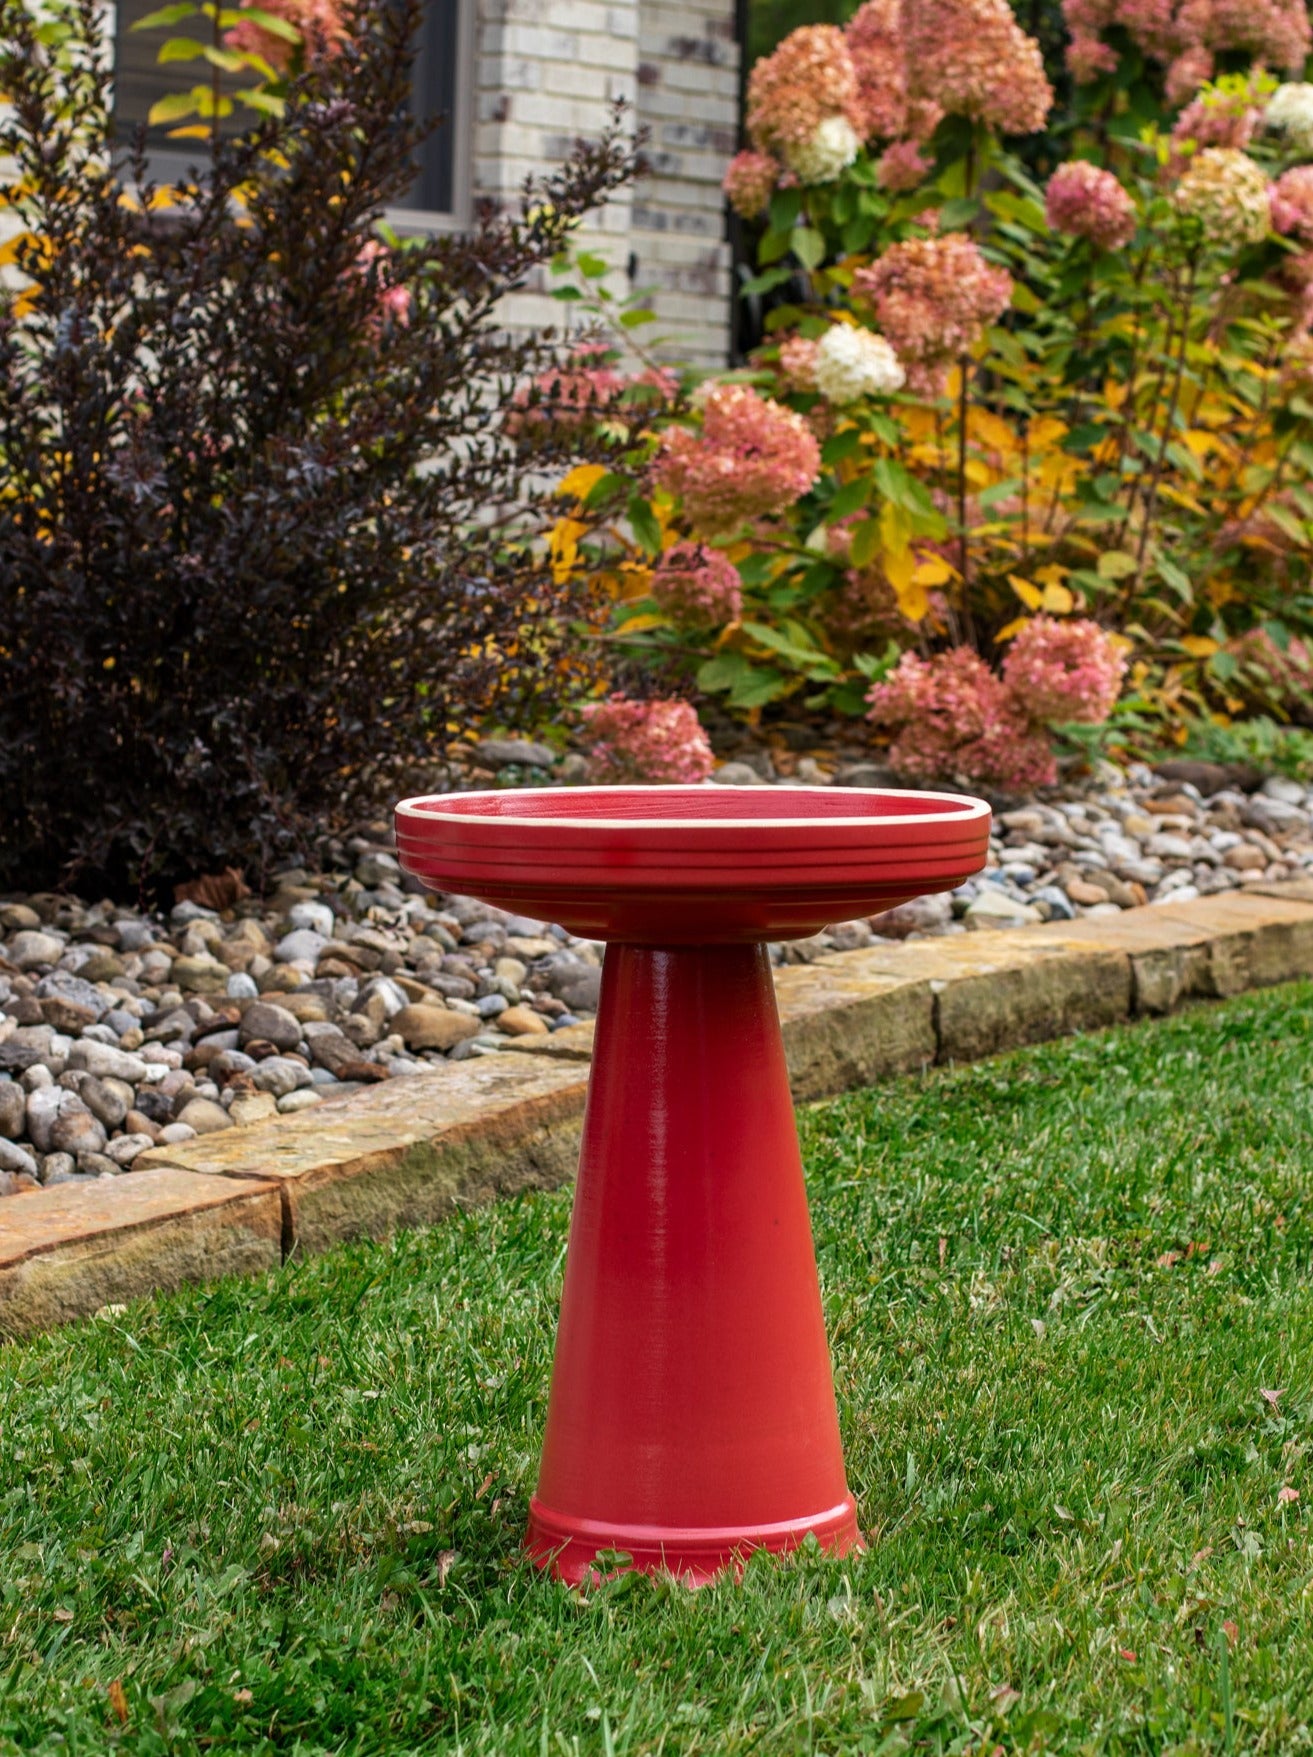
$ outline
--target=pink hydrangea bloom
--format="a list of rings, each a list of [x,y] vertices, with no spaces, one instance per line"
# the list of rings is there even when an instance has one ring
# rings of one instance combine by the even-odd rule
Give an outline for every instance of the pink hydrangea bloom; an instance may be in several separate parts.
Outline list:
[[[894,767],[913,779],[954,780],[1011,792],[1051,783],[1056,777],[1055,761],[1045,732],[1026,716],[1010,690],[971,648],[959,647],[926,660],[907,652],[887,679],[873,685],[867,696],[870,721],[895,732],[887,754]]]
[[[521,386],[514,398],[514,407],[506,421],[507,433],[522,434],[552,426],[560,430],[581,431],[613,409],[630,382],[650,384],[668,401],[677,387],[677,378],[666,369],[648,369],[631,381],[612,361],[605,343],[586,343],[576,347],[566,362],[537,376],[531,386]]]
[[[1312,46],[1307,0],[1182,0],[1174,20],[1181,50],[1178,59],[1188,63],[1189,73],[1169,67],[1167,86],[1169,96],[1176,102],[1197,89],[1202,80],[1194,80],[1193,71],[1207,57],[1206,79],[1214,76],[1217,55],[1244,53],[1261,65],[1301,71]]]
[[[1020,28],[1007,0],[906,0],[902,14],[907,63],[914,90],[932,96],[945,112],[975,118],[1006,134],[1032,133],[1043,127],[1053,101],[1053,92],[1045,74],[1040,46]]]
[[[1291,639],[1285,649],[1280,648],[1265,630],[1255,628],[1230,643],[1230,649],[1243,667],[1241,685],[1260,694],[1266,704],[1275,707],[1284,714],[1306,713],[1313,698],[1313,655],[1306,644],[1297,637]]]
[[[1313,243],[1313,165],[1301,165],[1285,171],[1270,188],[1270,210],[1273,229],[1296,238],[1302,243]]]
[[[1053,723],[1074,722],[1096,724],[1106,720],[1117,700],[1127,665],[1124,654],[1101,627],[1087,619],[1062,620],[1038,615],[1027,622],[1010,644],[1002,667],[1003,679],[1022,708],[1035,721]]]
[[[782,341],[779,350],[779,370],[787,388],[792,391],[810,392],[816,390],[816,370],[818,354],[818,342],[794,333]]]
[[[789,164],[793,152],[809,147],[820,124],[837,117],[845,120],[861,135],[864,123],[856,73],[843,31],[833,25],[814,25],[794,30],[773,53],[755,63],[748,82],[746,124],[751,142],[760,152],[772,154]]]
[[[820,451],[814,434],[799,414],[741,384],[716,385],[704,398],[702,433],[678,426],[664,433],[652,472],[655,485],[683,498],[685,510],[694,528],[707,536],[733,530],[744,522],[789,507],[812,487],[820,471]]]
[[[258,0],[258,9],[294,25],[301,34],[301,45],[307,61],[332,56],[338,52],[348,36],[341,0]],[[298,46],[276,35],[253,20],[241,20],[224,33],[223,42],[230,50],[259,55],[279,73],[286,72],[292,62]]]
[[[722,186],[731,206],[744,219],[755,219],[765,212],[782,171],[781,165],[768,154],[752,150],[743,150],[731,160],[724,177]]]
[[[916,141],[911,139],[893,142],[881,156],[876,167],[877,180],[881,187],[894,193],[902,192],[918,187],[933,169],[932,161],[922,153]]]
[[[518,391],[514,401],[525,409],[524,426],[550,422],[567,427],[583,427],[617,398],[624,388],[624,373],[612,367],[604,344],[586,343],[574,351],[566,362],[539,373],[531,388]]]
[[[1136,211],[1132,199],[1112,173],[1084,160],[1071,160],[1059,167],[1050,179],[1046,191],[1046,217],[1051,230],[1089,239],[1100,249],[1118,249],[1130,241],[1137,229]]]
[[[687,701],[662,699],[636,700],[617,694],[583,709],[589,780],[598,784],[637,783],[683,785],[702,783],[710,777],[715,763],[710,744],[693,707]]]
[[[1299,71],[1310,50],[1310,28],[1305,0],[1063,0],[1063,12],[1071,37],[1067,52],[1068,66],[1080,82],[1115,70],[1116,53],[1103,35],[1114,28],[1123,29],[1142,52],[1166,68],[1165,86],[1169,102],[1183,104],[1216,73],[1218,55],[1243,53],[1259,65]],[[1245,143],[1227,139],[1207,144],[1240,145]]]
[[[370,326],[377,333],[388,320],[406,328],[409,324],[411,308],[411,294],[406,286],[393,284],[388,277],[388,266],[392,260],[392,253],[384,243],[376,239],[369,239],[362,245],[356,257],[357,270],[362,276],[375,273],[378,290],[375,315]]]
[[[1258,89],[1256,77],[1252,77],[1243,89],[1234,91],[1204,90],[1181,111],[1172,129],[1172,140],[1179,146],[1191,141],[1198,148],[1211,146],[1245,149],[1253,139],[1263,118],[1264,102]]]
[[[987,324],[999,318],[1010,302],[1012,286],[1010,274],[988,263],[973,240],[961,232],[938,237],[904,240],[891,246],[877,261],[855,273],[853,290],[873,304],[880,328],[906,369],[908,387],[918,395],[940,395],[950,364],[977,345]]]
[[[738,570],[723,552],[695,542],[684,541],[664,552],[652,574],[651,595],[662,611],[678,624],[693,627],[718,627],[737,620],[742,611],[742,589]]]
[[[864,123],[863,132],[868,136],[894,140],[908,132],[909,93],[901,0],[865,0],[846,27],[845,35],[856,72]]]

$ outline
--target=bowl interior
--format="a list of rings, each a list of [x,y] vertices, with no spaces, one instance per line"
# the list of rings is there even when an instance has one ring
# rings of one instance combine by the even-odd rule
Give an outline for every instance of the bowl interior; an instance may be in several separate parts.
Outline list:
[[[559,789],[527,789],[442,795],[405,801],[400,809],[441,817],[562,821],[612,827],[648,824],[753,824],[814,823],[822,820],[863,821],[914,818],[947,820],[988,815],[984,803],[968,796],[916,791],[880,791],[819,787],[614,786]]]

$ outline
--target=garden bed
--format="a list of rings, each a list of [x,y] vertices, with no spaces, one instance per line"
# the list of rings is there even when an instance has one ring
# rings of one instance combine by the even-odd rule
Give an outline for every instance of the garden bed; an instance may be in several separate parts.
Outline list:
[[[301,1750],[456,1748],[469,1752],[795,1752],[801,1749],[1292,1749],[1308,1736],[1312,1660],[1301,1605],[1307,1574],[1310,1300],[1308,1059],[1313,1038],[1313,992],[1306,985],[884,1086],[804,1113],[802,1132],[846,1448],[869,1549],[840,1563],[809,1551],[695,1596],[634,1576],[582,1597],[541,1579],[518,1556],[541,1429],[569,1208],[566,1192],[506,1201],[383,1245],[359,1242],[257,1279],[189,1290],[0,1354],[6,1447],[19,1475],[0,1503],[0,1580],[9,1603],[0,1751]]]
[[[574,1172],[591,1055],[591,1022],[485,1057],[374,1085],[336,1103],[142,1151],[128,1176],[67,1182],[22,1193],[0,1204],[0,1334],[20,1334],[82,1316],[139,1294],[218,1274],[256,1273],[356,1236],[427,1224],[498,1193],[561,1184]],[[1015,1047],[1313,974],[1313,881],[1299,881],[1069,923],[876,945],[777,970],[776,988],[795,1097],[822,1098],[933,1063],[969,1060]]]
[[[594,1015],[602,949],[548,924],[516,918],[467,898],[432,897],[400,873],[386,824],[325,847],[326,870],[284,869],[263,899],[222,878],[166,917],[50,894],[0,902],[0,1196],[97,1178],[118,1179],[157,1149],[347,1097],[364,1086],[507,1050],[537,1049]],[[910,937],[959,935],[978,928],[1118,917],[1141,906],[1245,891],[1313,872],[1313,790],[1281,776],[1268,777],[1252,793],[1230,784],[1205,797],[1194,782],[1137,768],[1127,776],[1108,767],[1102,781],[1001,811],[986,872],[950,895],[922,899],[884,916],[840,924],[812,940],[773,949],[777,964],[791,964]],[[797,778],[817,784],[870,784],[881,777],[870,766],[771,749],[763,743],[721,767],[721,782],[754,785]],[[491,741],[471,752],[461,783],[550,781],[573,771],[545,747]]]

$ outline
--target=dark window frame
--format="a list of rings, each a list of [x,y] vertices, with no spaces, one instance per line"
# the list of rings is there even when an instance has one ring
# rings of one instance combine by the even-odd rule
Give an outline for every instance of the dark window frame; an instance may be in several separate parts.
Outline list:
[[[413,88],[424,115],[442,118],[427,138],[419,156],[416,180],[407,200],[388,211],[387,220],[403,232],[452,230],[467,224],[471,206],[471,141],[473,126],[473,0],[428,0],[418,35]],[[139,82],[131,94],[136,115],[127,119],[135,127],[158,96],[205,82],[209,65],[201,60],[172,63],[157,72],[152,62],[164,33],[130,33],[131,20],[156,9],[160,0],[118,0],[113,43],[116,77],[120,71],[125,46],[130,45],[129,77]],[[152,131],[149,155],[151,174],[163,182],[178,181],[205,155],[203,141],[170,142],[163,130]],[[148,57],[137,48],[149,46]]]

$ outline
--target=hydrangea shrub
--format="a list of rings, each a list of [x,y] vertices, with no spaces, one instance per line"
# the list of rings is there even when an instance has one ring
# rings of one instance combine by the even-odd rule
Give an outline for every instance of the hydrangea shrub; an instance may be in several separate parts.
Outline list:
[[[1046,61],[1005,0],[866,0],[847,24],[798,29],[750,73],[744,148],[726,168],[725,193],[756,238],[758,271],[746,290],[768,303],[764,339],[744,364],[663,409],[604,489],[633,533],[612,636],[627,658],[674,671],[743,714],[802,709],[853,714],[907,774],[1013,789],[1050,779],[1061,728],[1115,725],[1169,735],[1191,714],[1225,719],[1278,696],[1291,671],[1266,663],[1266,695],[1254,683],[1260,657],[1313,649],[1313,84],[1305,81],[1310,19],[1302,0],[1063,0],[1066,41]],[[737,572],[737,589],[676,588],[690,542]]]

